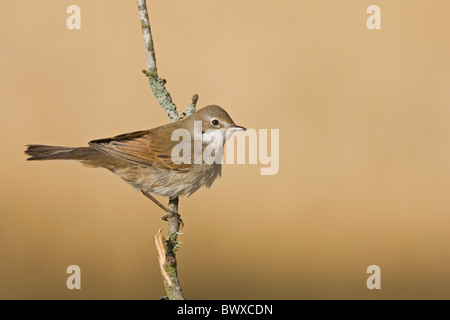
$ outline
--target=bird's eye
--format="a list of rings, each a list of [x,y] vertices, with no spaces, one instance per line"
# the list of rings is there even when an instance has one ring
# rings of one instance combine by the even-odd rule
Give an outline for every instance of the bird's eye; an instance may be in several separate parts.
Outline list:
[[[219,121],[217,119],[213,119],[211,122],[212,125],[214,126],[218,126],[219,125]]]

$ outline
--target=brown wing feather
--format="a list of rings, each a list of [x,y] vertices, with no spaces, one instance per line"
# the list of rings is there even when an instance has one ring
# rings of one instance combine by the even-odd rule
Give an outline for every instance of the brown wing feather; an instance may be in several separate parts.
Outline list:
[[[171,149],[179,142],[168,139],[168,141],[156,141],[156,139],[151,137],[158,137],[158,134],[151,134],[151,130],[144,130],[120,135],[110,138],[94,140],[88,143],[90,146],[95,149],[106,153],[115,157],[139,164],[153,166],[159,170],[170,171],[177,171],[184,172],[189,170],[193,166],[189,164],[173,164],[171,157]],[[158,138],[162,139],[165,137],[160,137]]]

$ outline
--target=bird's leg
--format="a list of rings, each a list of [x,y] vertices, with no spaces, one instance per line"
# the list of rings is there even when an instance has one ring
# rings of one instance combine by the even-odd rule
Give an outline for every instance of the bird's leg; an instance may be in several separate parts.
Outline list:
[[[162,220],[168,221],[167,220],[172,217],[176,217],[181,226],[184,226],[184,224],[181,218],[180,219],[180,214],[176,211],[171,210],[166,207],[162,204],[148,192],[145,190],[141,189],[141,191],[145,196],[151,200],[162,209],[166,212],[168,213],[162,217]],[[178,206],[178,197],[174,197],[169,199],[169,207],[172,203],[176,202],[176,209]]]
[[[162,204],[148,192],[142,189],[141,190],[141,191],[145,196],[151,200],[168,214],[162,217],[163,220],[168,221],[166,220],[170,217],[179,214],[176,212],[174,212],[169,209]]]

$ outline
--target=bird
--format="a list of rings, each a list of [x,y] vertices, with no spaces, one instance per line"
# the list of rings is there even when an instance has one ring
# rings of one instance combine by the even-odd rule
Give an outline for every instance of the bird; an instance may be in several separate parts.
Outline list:
[[[234,132],[246,130],[246,128],[236,125],[227,112],[217,105],[209,105],[199,110],[179,121],[173,122],[151,129],[122,134],[113,137],[94,140],[90,141],[87,147],[68,147],[34,144],[27,145],[25,152],[28,156],[27,161],[56,160],[74,160],[80,162],[87,167],[104,168],[115,174],[154,202],[167,213],[162,219],[166,220],[173,216],[179,217],[179,213],[168,209],[152,196],[157,195],[173,199],[184,196],[190,196],[203,186],[209,188],[217,178],[221,176],[222,165],[220,161],[199,162],[194,159],[197,151],[193,147],[201,145],[201,152],[211,143],[211,132],[222,135],[223,139],[214,142],[223,147],[226,141]],[[184,142],[183,157],[181,162],[174,157],[180,155],[172,152],[176,146],[180,146],[180,141],[173,138],[173,132],[188,133],[190,140]],[[195,141],[196,128],[201,128],[201,144]]]

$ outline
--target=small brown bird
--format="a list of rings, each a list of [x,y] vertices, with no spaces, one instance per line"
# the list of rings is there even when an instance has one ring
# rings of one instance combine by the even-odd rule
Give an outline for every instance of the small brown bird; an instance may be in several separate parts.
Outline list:
[[[196,112],[183,120],[167,124],[153,129],[124,134],[109,138],[90,141],[88,147],[66,147],[42,145],[28,145],[25,153],[30,156],[27,160],[76,160],[87,166],[105,168],[116,174],[135,188],[143,193],[168,213],[163,219],[179,214],[170,211],[152,196],[151,193],[173,199],[185,195],[191,195],[203,186],[210,187],[217,177],[221,175],[221,163],[216,162],[209,164],[203,161],[199,163],[194,159],[195,151],[195,129],[201,123],[201,152],[203,153],[210,139],[206,139],[206,132],[219,132],[223,138],[220,143],[222,148],[226,140],[234,131],[246,129],[236,125],[225,110],[216,105],[210,105]],[[178,129],[183,129],[190,134],[190,154],[187,161],[181,162],[177,161],[173,162],[172,152],[175,146],[179,144],[179,140],[172,141],[172,133]]]

